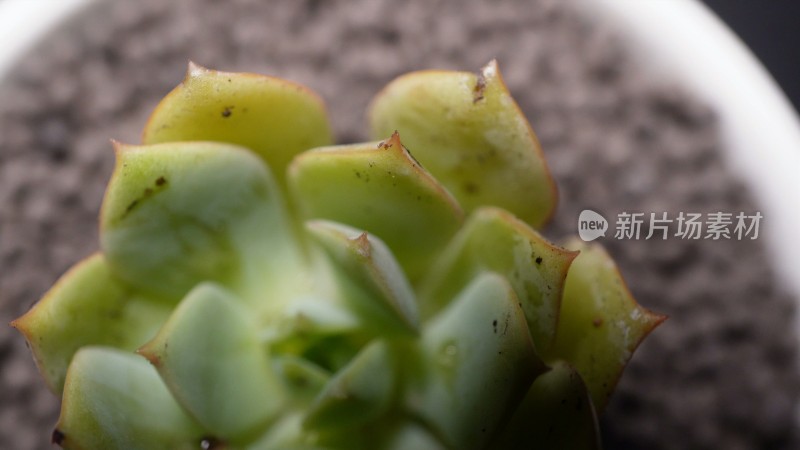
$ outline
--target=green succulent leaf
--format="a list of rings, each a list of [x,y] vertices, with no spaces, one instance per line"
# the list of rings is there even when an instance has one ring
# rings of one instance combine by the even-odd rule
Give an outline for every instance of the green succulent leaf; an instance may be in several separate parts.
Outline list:
[[[73,450],[194,450],[199,448],[204,435],[202,429],[188,417],[175,401],[151,365],[143,358],[129,352],[100,347],[85,347],[75,354],[67,375],[60,418],[52,439],[66,449]]]
[[[392,330],[415,334],[419,326],[419,319],[414,291],[388,247],[378,238],[350,227],[327,221],[312,221],[307,224],[307,229],[331,259],[334,270],[344,291],[343,296],[364,318],[364,326],[382,334]]]
[[[404,421],[401,425],[386,432],[387,437],[385,443],[381,446],[381,450],[449,450],[425,428],[411,421]]]
[[[29,312],[12,323],[26,338],[31,348],[40,371],[48,385],[55,392],[61,394],[68,366],[76,351],[83,346],[92,345],[110,346],[130,351],[134,350],[154,336],[159,327],[169,315],[169,309],[158,303],[146,299],[120,283],[110,272],[102,255],[96,254],[79,263],[64,275]]]
[[[289,170],[289,186],[304,215],[310,219],[327,219],[365,230],[380,238],[388,245],[412,282],[424,274],[433,257],[459,228],[463,220],[463,212],[453,197],[415,161],[401,143],[398,135],[394,134],[391,138],[383,142],[323,148],[301,154],[292,163]]]
[[[139,350],[156,368],[177,401],[201,424],[215,436],[227,441],[245,441],[270,423],[285,404],[285,390],[272,368],[268,353],[258,338],[258,325],[255,319],[235,296],[215,285],[204,283],[193,289],[181,303],[155,338]]]
[[[613,261],[601,246],[590,244],[575,239],[567,243],[566,247],[580,251],[568,273],[564,290],[564,295],[558,327],[553,347],[545,353],[546,360],[567,360],[580,373],[588,388],[598,413],[603,411],[625,366],[639,344],[666,317],[651,312],[635,302]]]
[[[315,364],[301,357],[286,355],[273,358],[274,365],[276,372],[283,382],[291,391],[291,395],[287,400],[291,403],[291,407],[298,408],[302,408],[311,403],[321,390],[327,385],[331,378],[331,374],[327,371]]]
[[[338,335],[356,332],[364,326],[364,318],[359,315],[337,295],[332,292],[325,296],[311,296],[299,297],[287,305],[282,318],[275,326],[267,330],[265,334],[268,341],[279,341],[283,344],[291,345],[292,337],[297,335],[308,336],[319,336]],[[335,290],[331,286],[331,291]]]
[[[248,73],[230,73],[212,70],[190,63],[185,80],[163,99],[151,116],[143,133],[143,144],[189,141],[216,141],[244,146],[256,152],[274,171],[278,180],[282,183],[287,165],[295,155],[307,149],[332,144],[332,134],[323,102],[316,94],[303,86],[283,79]]]
[[[286,415],[272,426],[264,435],[254,442],[244,447],[244,450],[333,450],[323,446],[317,445],[309,442],[302,426],[303,420],[302,413],[292,413]]]
[[[506,209],[536,228],[540,226],[553,214],[557,197],[556,188],[545,162],[538,142],[527,121],[505,86],[496,63],[492,61],[478,74],[450,71],[424,71],[407,74],[393,81],[373,100],[369,115],[374,138],[385,136],[397,130],[420,163],[455,196],[468,213],[481,206],[493,205]]]
[[[275,302],[293,297],[299,286],[309,286],[303,259],[282,200],[265,165],[246,149],[225,144],[207,143],[171,143],[148,146],[118,146],[116,167],[105,196],[101,216],[101,247],[114,274],[140,290],[174,305],[196,284],[203,281],[213,281],[224,285],[260,308],[278,307]],[[264,298],[266,286],[270,295],[269,299]]]
[[[421,288],[420,302],[424,317],[429,317],[442,309],[457,295],[460,290],[479,274],[488,270],[501,274],[510,282],[521,303],[534,342],[539,349],[545,349],[549,347],[555,333],[564,283],[569,267],[577,253],[553,245],[526,224],[507,212],[497,208],[483,207],[474,211],[458,234],[444,251]]]
[[[566,362],[558,361],[551,365],[551,370],[537,378],[525,396],[521,404],[507,424],[503,431],[490,447],[494,449],[532,449],[536,448],[549,449],[597,450],[601,448],[598,422],[596,413],[586,386],[578,372]]]
[[[420,417],[441,435],[451,447],[463,450],[483,448],[517,404],[535,378],[546,369],[537,355],[530,337],[524,313],[509,282],[499,275],[487,272],[477,276],[453,303],[430,322],[423,331],[420,361],[408,365],[419,372],[408,374],[412,378],[406,396],[409,409]]]
[[[326,385],[309,409],[304,424],[308,428],[328,429],[345,428],[363,424],[380,416],[390,405],[394,392],[396,365],[390,348],[385,342],[375,341],[363,350]]]

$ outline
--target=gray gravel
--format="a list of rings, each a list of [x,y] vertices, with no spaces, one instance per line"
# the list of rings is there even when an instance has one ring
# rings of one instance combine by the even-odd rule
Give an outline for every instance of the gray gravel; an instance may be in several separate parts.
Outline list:
[[[410,70],[425,68],[475,69],[497,57],[511,90],[536,129],[561,190],[562,204],[547,234],[555,239],[575,231],[578,211],[588,206],[611,218],[620,212],[753,212],[759,209],[722,163],[714,113],[676,87],[649,78],[627,58],[612,32],[589,23],[556,0],[503,0],[491,4],[459,0],[389,2],[385,0],[328,1],[188,0],[106,1],[54,35],[27,57],[0,88],[0,324],[24,312],[68,266],[97,248],[96,216],[113,161],[109,138],[135,143],[149,111],[182,77],[188,59],[213,68],[267,73],[300,81],[326,98],[340,142],[365,139],[364,110],[371,96],[393,77]],[[794,300],[775,285],[767,256],[759,241],[605,240],[640,302],[672,317],[641,347],[625,375],[603,421],[608,449],[800,449],[793,437],[793,409],[798,400],[797,339],[794,329]],[[24,450],[49,447],[48,436],[57,415],[57,400],[41,383],[21,336],[0,325],[0,448]]]

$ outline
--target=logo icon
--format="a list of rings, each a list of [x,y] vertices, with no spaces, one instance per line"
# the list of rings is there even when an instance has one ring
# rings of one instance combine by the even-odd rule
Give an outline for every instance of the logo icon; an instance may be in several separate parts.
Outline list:
[[[580,213],[578,221],[578,233],[581,239],[587,242],[592,241],[602,236],[605,237],[606,232],[608,229],[608,222],[601,214],[589,209],[585,209]]]

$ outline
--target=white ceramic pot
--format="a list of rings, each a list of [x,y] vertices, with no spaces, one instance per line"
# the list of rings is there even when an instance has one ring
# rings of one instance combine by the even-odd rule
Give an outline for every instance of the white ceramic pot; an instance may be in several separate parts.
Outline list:
[[[634,54],[643,61],[643,66],[652,70],[652,76],[676,81],[711,106],[718,113],[728,161],[732,171],[748,184],[764,215],[758,239],[763,239],[775,263],[775,269],[782,281],[800,298],[800,176],[800,120],[786,97],[769,73],[730,29],[703,4],[696,0],[579,0],[583,7],[590,9],[599,20],[610,20],[631,39],[625,39]]]
[[[631,38],[626,40],[631,50],[655,76],[677,82],[711,106],[717,112],[729,166],[750,188],[763,214],[759,239],[763,239],[774,262],[774,267],[779,279],[800,300],[800,173],[800,122],[797,113],[770,74],[737,36],[711,11],[698,0],[577,0],[600,20],[609,20]],[[800,404],[794,419],[800,422]],[[800,331],[800,314],[796,320],[796,329]]]
[[[18,58],[22,58],[25,52],[56,25],[64,20],[84,6],[95,0],[0,0],[0,80],[4,77]]]

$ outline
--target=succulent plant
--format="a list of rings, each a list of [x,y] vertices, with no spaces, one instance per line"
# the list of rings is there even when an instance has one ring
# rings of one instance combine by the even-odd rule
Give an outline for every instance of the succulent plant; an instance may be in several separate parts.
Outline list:
[[[532,130],[507,90],[494,61],[477,74],[445,71],[415,72],[394,80],[372,101],[369,117],[376,142],[335,146],[324,106],[317,96],[300,85],[273,77],[208,70],[191,64],[186,79],[162,100],[145,127],[142,146],[115,144],[117,161],[99,215],[101,251],[74,266],[31,310],[12,324],[24,334],[47,385],[63,399],[53,441],[67,449],[463,449],[598,448],[597,420],[634,349],[663,318],[636,305],[609,256],[599,246],[573,241],[557,247],[537,233],[556,207],[556,189]]]

